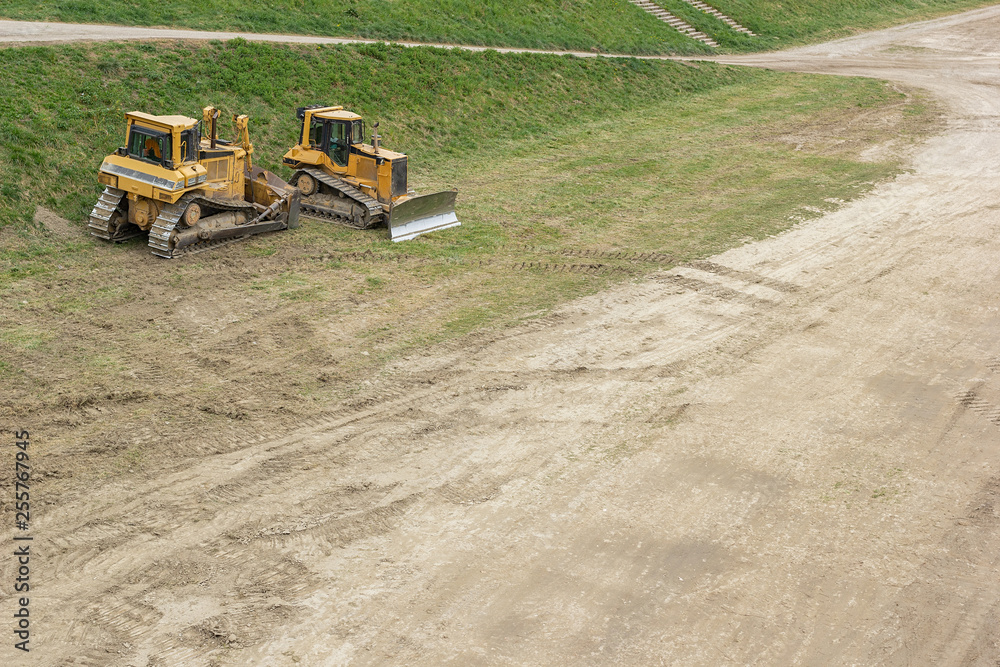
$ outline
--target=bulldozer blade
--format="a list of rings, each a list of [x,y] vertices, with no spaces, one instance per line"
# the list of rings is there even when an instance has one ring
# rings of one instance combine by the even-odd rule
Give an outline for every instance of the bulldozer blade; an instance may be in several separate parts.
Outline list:
[[[248,186],[248,194],[252,201],[258,201],[258,203],[267,204],[271,202],[273,195],[286,200],[287,228],[296,229],[299,225],[299,221],[301,194],[297,188],[291,186],[285,181],[271,172],[255,166],[247,174]],[[254,190],[254,184],[262,184],[274,194],[262,193]]]
[[[291,186],[285,181],[272,172],[266,170],[255,166],[249,172],[248,176],[253,180],[262,180],[268,184],[271,188],[280,192],[289,190]]]
[[[294,188],[290,188],[290,194],[288,194],[288,208],[286,221],[288,229],[295,229],[299,227],[300,204],[301,198],[300,191]]]
[[[415,197],[392,206],[388,224],[390,237],[395,242],[414,239],[418,235],[460,225],[455,210],[457,191],[453,190]]]

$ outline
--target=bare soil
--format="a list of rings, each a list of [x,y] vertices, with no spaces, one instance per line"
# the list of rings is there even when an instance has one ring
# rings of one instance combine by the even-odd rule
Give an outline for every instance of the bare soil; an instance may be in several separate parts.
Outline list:
[[[138,390],[68,396],[59,408],[37,405],[30,418],[64,435],[53,443],[41,429],[35,444],[44,453],[34,522],[37,583],[32,586],[33,650],[25,665],[324,665],[357,664],[996,665],[1000,660],[1000,461],[1000,262],[1000,7],[789,52],[729,58],[729,62],[792,70],[879,77],[931,91],[947,108],[946,125],[912,155],[912,172],[837,211],[778,236],[583,299],[511,332],[477,335],[395,363],[355,397],[330,407],[304,406],[292,387],[272,397],[288,414],[255,421],[254,377],[283,374],[283,343],[311,321],[244,307],[251,318],[234,322],[224,302],[172,303],[168,317],[185,319],[222,349],[258,349],[235,369],[228,354],[166,354],[151,361]],[[195,397],[204,382],[231,382],[231,400],[199,426],[115,419],[167,389]],[[121,452],[104,471],[74,464],[100,438]],[[220,284],[249,271],[219,254]],[[159,318],[153,298],[135,304],[135,317]],[[150,271],[150,294],[168,293],[168,283]],[[123,270],[142,270],[138,252],[125,251]],[[0,561],[5,598],[11,581],[10,558]],[[344,332],[328,331],[329,351]],[[58,368],[39,374],[57,384]]]
[[[47,233],[63,239],[74,240],[79,239],[80,235],[80,230],[74,226],[71,222],[59,216],[55,213],[43,207],[37,207],[34,216],[34,223]]]

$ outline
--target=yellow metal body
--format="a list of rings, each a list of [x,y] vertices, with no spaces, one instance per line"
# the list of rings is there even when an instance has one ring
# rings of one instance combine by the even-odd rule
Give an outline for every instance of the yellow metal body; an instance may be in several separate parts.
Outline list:
[[[208,199],[243,200],[247,186],[245,175],[249,170],[253,147],[249,140],[246,115],[234,118],[242,139],[241,145],[220,141],[213,149],[210,138],[202,138],[195,119],[177,115],[158,116],[137,112],[125,113],[127,146],[104,158],[98,176],[99,183],[123,190],[129,199],[128,221],[148,232],[163,205],[174,203],[185,194],[194,191]],[[213,107],[204,109],[206,120],[218,115]]]
[[[405,190],[394,195],[392,191],[392,163],[406,159],[406,155],[359,141],[360,137],[353,133],[346,165],[340,165],[318,146],[317,138],[309,135],[315,121],[334,121],[347,124],[361,123],[362,117],[339,106],[305,109],[300,141],[284,155],[284,163],[295,168],[306,166],[316,167],[347,182],[387,206],[408,197]]]

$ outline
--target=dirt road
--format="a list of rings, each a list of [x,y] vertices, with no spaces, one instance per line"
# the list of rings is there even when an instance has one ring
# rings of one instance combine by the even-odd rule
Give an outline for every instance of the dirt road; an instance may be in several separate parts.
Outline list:
[[[151,473],[133,483],[98,480],[37,520],[38,586],[32,602],[38,642],[31,664],[130,665],[550,664],[695,665],[996,665],[1000,659],[1000,315],[1000,7],[792,52],[730,59],[778,68],[881,77],[931,89],[949,108],[947,128],[915,153],[912,172],[852,205],[777,237],[576,302],[534,325],[463,347],[440,348],[393,371],[369,404],[340,410],[287,433]],[[217,433],[192,433],[191,450],[208,446]]]
[[[127,26],[20,21],[0,19],[0,44],[22,45],[27,44],[48,44],[87,41],[176,40],[227,40],[241,38],[252,41],[299,44],[337,44],[382,43],[386,40],[293,35],[214,31],[207,31],[167,28],[150,28]],[[586,51],[560,51],[503,47],[494,47],[394,41],[392,43],[404,46],[432,46],[477,51],[493,50],[505,53],[544,53],[582,57],[594,57],[601,55],[608,57],[634,57],[630,56],[618,56]]]

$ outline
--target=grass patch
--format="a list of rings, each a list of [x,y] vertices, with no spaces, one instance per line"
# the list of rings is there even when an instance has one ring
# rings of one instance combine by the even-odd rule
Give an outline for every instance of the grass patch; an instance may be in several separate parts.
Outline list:
[[[52,336],[46,332],[36,330],[26,326],[15,326],[0,330],[0,342],[27,351],[43,351],[47,349],[47,344]]]
[[[247,252],[250,256],[257,257],[268,257],[276,253],[277,249],[272,246],[268,247],[256,246],[251,246],[247,248]]]
[[[197,29],[316,35],[546,49],[593,50],[608,53],[653,54],[687,54],[711,52],[709,48],[683,35],[626,0],[524,0],[516,3],[483,0],[267,0],[250,5],[236,0],[115,0],[39,3],[32,0],[7,0],[0,9],[0,16],[13,19],[149,26],[173,26]],[[992,4],[992,0],[782,0],[713,0],[712,5],[759,35],[750,38],[681,0],[657,0],[659,5],[716,39],[726,50],[755,51],[835,38],[859,32]],[[26,146],[16,157],[27,164],[44,159],[38,146]],[[117,64],[107,61],[103,70],[112,72]]]

